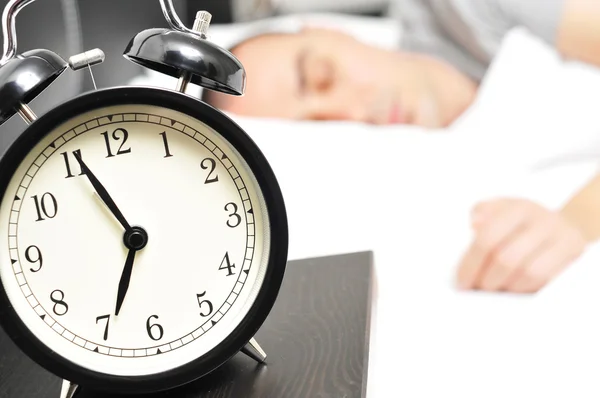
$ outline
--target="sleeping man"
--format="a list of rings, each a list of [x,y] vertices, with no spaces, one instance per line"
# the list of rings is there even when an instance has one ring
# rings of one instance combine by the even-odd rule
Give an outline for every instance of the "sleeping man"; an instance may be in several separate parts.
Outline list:
[[[408,124],[436,128],[450,126],[475,100],[479,84],[506,34],[512,27],[524,27],[554,47],[565,57],[600,66],[600,0],[398,0],[395,4],[403,31],[403,39],[397,52],[369,46],[341,32],[313,28],[294,33],[272,33],[256,36],[237,45],[231,50],[245,66],[248,74],[248,86],[244,97],[225,96],[207,91],[203,99],[218,108],[240,115],[311,120],[345,120],[376,124]],[[554,278],[582,253],[586,245],[600,237],[600,175],[588,183],[561,211],[555,212],[523,199],[503,198],[480,204],[473,209],[474,240],[457,268],[457,282],[462,288],[529,293],[536,292]]]

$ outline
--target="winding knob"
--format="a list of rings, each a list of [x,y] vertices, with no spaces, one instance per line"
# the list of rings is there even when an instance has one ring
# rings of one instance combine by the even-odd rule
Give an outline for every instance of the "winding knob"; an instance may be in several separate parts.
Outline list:
[[[212,16],[208,11],[204,11],[197,12],[195,21],[193,26],[193,30],[197,32],[206,37],[208,32]]]
[[[98,48],[74,55],[69,58],[68,63],[70,68],[75,71],[88,67],[94,66],[104,62],[105,58],[105,53],[101,49]]]

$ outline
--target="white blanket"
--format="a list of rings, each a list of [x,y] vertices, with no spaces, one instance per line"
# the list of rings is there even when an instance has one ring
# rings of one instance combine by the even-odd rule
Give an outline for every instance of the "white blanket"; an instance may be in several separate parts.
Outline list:
[[[432,132],[413,127],[376,127],[350,123],[315,123],[233,117],[253,137],[270,161],[280,181],[286,201],[290,225],[290,259],[363,250],[374,250],[377,276],[376,309],[373,324],[368,390],[368,398],[409,397],[600,397],[600,379],[596,376],[600,351],[600,323],[596,319],[596,303],[600,302],[600,247],[594,246],[547,289],[535,296],[501,295],[455,291],[453,281],[457,262],[470,241],[469,212],[474,203],[491,196],[517,196],[530,198],[557,209],[595,174],[600,153],[600,113],[595,108],[600,102],[600,73],[592,68],[562,61],[554,52],[523,30],[516,30],[508,36],[472,108],[451,128]]]

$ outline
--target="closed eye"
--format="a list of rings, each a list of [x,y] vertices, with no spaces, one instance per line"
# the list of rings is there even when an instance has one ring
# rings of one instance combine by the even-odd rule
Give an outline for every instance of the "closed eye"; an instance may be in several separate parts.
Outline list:
[[[309,49],[302,49],[298,54],[296,62],[296,74],[298,78],[298,88],[297,92],[299,97],[303,96],[306,92],[307,88],[306,65],[307,56]]]

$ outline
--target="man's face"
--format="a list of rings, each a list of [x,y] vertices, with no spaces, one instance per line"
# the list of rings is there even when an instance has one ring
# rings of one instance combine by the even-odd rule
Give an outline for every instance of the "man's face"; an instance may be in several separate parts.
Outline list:
[[[462,113],[473,100],[476,90],[475,84],[450,66],[430,57],[415,54],[392,52],[366,45],[345,34],[323,29],[310,29],[297,34],[266,35],[249,40],[234,49],[234,53],[244,65],[247,72],[247,88],[243,97],[219,96],[216,105],[223,110],[242,115],[304,120],[345,120],[377,124],[410,124],[436,128],[448,125]]]

